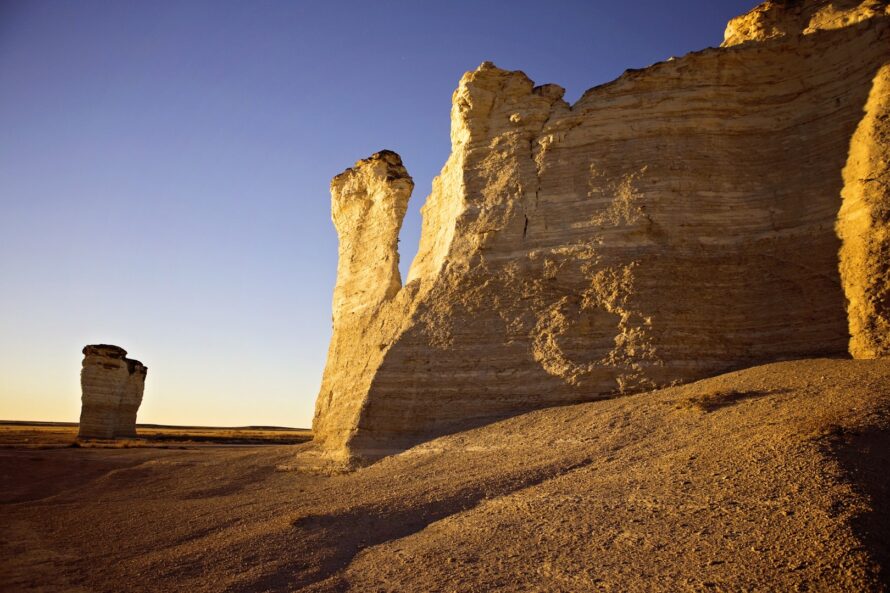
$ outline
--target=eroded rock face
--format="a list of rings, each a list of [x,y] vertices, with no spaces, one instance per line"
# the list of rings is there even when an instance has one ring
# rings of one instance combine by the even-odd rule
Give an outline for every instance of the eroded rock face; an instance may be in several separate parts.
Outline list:
[[[314,431],[317,439],[327,441],[331,452],[346,455],[347,437],[357,423],[376,368],[381,363],[390,341],[395,338],[404,321],[405,295],[394,304],[392,300],[402,289],[397,246],[399,233],[414,184],[396,152],[380,151],[334,178],[331,184],[332,202],[332,218],[339,236],[339,264],[333,302],[333,319],[334,329],[321,391],[317,401]]]
[[[846,353],[850,337],[845,306],[867,281],[853,271],[839,275],[837,221],[848,261],[870,261],[869,279],[880,272],[865,301],[876,305],[862,313],[879,336],[886,330],[875,320],[886,292],[886,88],[882,67],[890,61],[890,22],[883,2],[844,3],[845,10],[864,15],[834,28],[814,16],[840,8],[841,2],[764,4],[746,18],[769,12],[776,22],[794,21],[775,34],[734,33],[723,46],[627,73],[612,83],[591,89],[574,105],[567,104],[558,85],[537,86],[522,73],[502,70],[487,62],[463,77],[452,99],[452,152],[425,205],[420,247],[404,287],[397,289],[395,238],[410,188],[404,168],[376,155],[333,181],[334,216],[341,242],[332,341],[314,423],[317,438],[332,457],[342,461],[368,461],[430,437],[540,407],[590,400],[685,381],[767,361]],[[337,222],[345,196],[358,196],[348,225]],[[843,188],[848,215],[838,218]],[[859,230],[873,236],[862,246]]]
[[[858,358],[873,358],[890,355],[890,65],[885,65],[876,74],[865,108],[865,114],[853,137],[846,166],[843,171],[844,182],[843,203],[836,229],[844,242],[841,252],[841,274],[848,303],[851,354]]]
[[[120,403],[118,409],[115,437],[137,437],[135,428],[137,413],[142,401],[145,381],[147,373],[147,367],[137,360],[125,359],[129,375],[121,393]]]
[[[399,259],[397,248],[398,236],[413,187],[413,182],[396,153],[384,150],[356,163],[355,167],[335,177],[331,183],[332,203],[332,218],[340,240],[337,282],[334,293],[333,314],[335,324],[346,317],[353,316],[365,317],[363,309],[371,309],[392,298],[402,286],[398,265]]]
[[[820,31],[839,29],[853,25],[868,19],[890,14],[890,9],[886,0],[827,0],[815,1],[793,0],[770,0],[759,5],[753,10],[730,21],[724,33],[723,47],[735,45],[749,41],[760,41],[788,36],[805,35]]]
[[[137,412],[142,398],[147,368],[138,361],[126,358],[127,352],[118,346],[103,345],[87,345],[83,350],[84,357],[81,374],[82,396],[82,407],[78,437],[83,438],[103,438],[107,439],[136,436],[135,425]]]

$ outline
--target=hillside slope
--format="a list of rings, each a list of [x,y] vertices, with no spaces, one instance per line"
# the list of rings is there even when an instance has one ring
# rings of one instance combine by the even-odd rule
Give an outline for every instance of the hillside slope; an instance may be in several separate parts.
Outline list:
[[[4,535],[0,544],[0,591],[600,591],[880,591],[880,564],[887,566],[887,481],[890,446],[890,360],[857,361],[820,359],[771,364],[646,394],[533,412],[474,430],[440,438],[350,474],[323,476],[300,470],[298,452],[313,446],[190,450],[8,450],[0,452],[0,474],[15,471],[38,484],[40,475],[63,463],[72,468],[71,478],[55,489],[51,482],[0,506]]]

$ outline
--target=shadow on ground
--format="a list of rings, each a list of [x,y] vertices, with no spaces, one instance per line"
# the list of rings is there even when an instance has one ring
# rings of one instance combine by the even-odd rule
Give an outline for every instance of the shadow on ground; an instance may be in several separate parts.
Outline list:
[[[241,586],[233,588],[232,592],[245,593],[256,591],[284,591],[319,586],[326,591],[338,591],[347,589],[347,584],[339,574],[362,550],[411,535],[446,517],[472,509],[486,499],[503,496],[547,481],[590,465],[593,460],[586,458],[570,464],[553,464],[493,482],[482,481],[473,486],[455,491],[441,498],[433,498],[406,506],[364,505],[329,514],[309,515],[295,519],[290,532],[282,535],[292,541],[296,549],[314,550],[318,555],[311,566],[289,563],[284,563],[276,570]]]
[[[885,590],[890,591],[890,407],[886,407],[876,423],[861,430],[844,430],[837,427],[829,437],[827,447],[829,455],[836,459],[856,490],[868,498],[870,509],[858,515],[852,522],[853,530],[868,550]]]

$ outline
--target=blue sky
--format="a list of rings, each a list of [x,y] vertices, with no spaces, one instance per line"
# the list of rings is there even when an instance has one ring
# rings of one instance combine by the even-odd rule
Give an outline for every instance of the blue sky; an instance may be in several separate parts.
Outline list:
[[[421,206],[448,154],[450,97],[462,73],[490,59],[503,68],[524,70],[538,84],[553,82],[566,87],[569,101],[624,71],[720,43],[726,20],[751,8],[755,1],[711,0],[612,2],[469,1],[287,2],[265,1],[86,1],[0,0],[0,391],[0,419],[76,420],[79,414],[81,348],[88,343],[117,343],[150,367],[139,422],[215,425],[309,425],[328,347],[337,241],[330,219],[329,179],[357,160],[385,147],[400,153],[416,184],[401,238],[402,266],[405,271],[418,246]]]

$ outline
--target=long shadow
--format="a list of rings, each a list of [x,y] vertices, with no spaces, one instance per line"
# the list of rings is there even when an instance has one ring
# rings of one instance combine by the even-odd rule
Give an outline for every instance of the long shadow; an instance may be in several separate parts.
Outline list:
[[[864,429],[853,431],[836,430],[827,440],[827,453],[837,460],[853,486],[858,492],[868,498],[870,509],[856,516],[851,523],[855,534],[866,548],[877,569],[877,577],[885,590],[890,592],[890,406],[883,408],[880,421]]]
[[[293,591],[314,585],[322,591],[339,591],[347,584],[337,577],[337,573],[349,565],[362,550],[409,536],[446,517],[472,509],[485,499],[507,495],[590,465],[594,459],[585,458],[573,463],[554,464],[502,477],[492,481],[481,481],[433,499],[422,499],[413,504],[402,499],[393,504],[365,504],[330,514],[309,515],[295,520],[290,533],[283,536],[293,544],[295,562],[282,564],[273,572],[228,590],[243,593],[254,591]],[[315,560],[303,563],[300,559],[299,548],[316,553]]]

